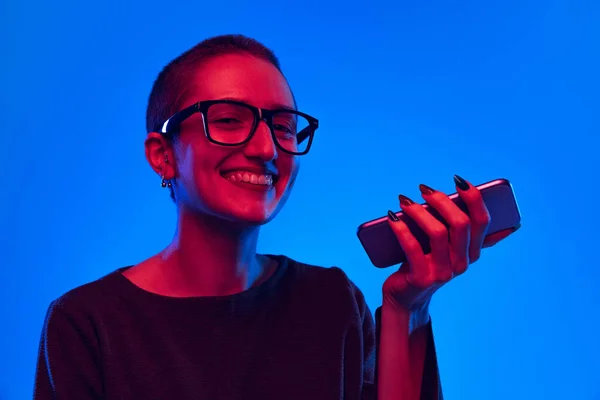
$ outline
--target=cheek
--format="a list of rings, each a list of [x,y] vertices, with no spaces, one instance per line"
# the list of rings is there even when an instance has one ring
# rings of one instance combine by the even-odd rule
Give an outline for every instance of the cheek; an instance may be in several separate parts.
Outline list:
[[[207,192],[207,188],[213,187],[214,181],[215,169],[210,154],[201,143],[190,143],[180,150],[181,158],[177,161],[178,173],[180,182],[184,187],[187,197],[196,198]]]
[[[206,197],[215,192],[219,193],[224,180],[220,175],[218,169],[219,161],[224,157],[219,153],[218,149],[207,149],[203,147],[195,150],[190,156],[191,172],[193,175],[193,180],[199,195],[203,197]]]

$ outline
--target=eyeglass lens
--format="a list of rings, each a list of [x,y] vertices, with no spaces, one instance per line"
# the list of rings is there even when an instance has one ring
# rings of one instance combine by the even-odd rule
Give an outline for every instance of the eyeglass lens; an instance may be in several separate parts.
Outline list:
[[[207,123],[210,137],[215,141],[220,143],[233,145],[243,143],[251,133],[254,122],[255,115],[250,108],[235,104],[222,103],[218,103],[210,106],[207,112]],[[284,149],[291,152],[303,152],[307,147],[309,140],[305,140],[300,144],[297,143],[297,134],[310,125],[307,119],[294,113],[282,111],[276,113],[273,117],[273,128],[277,142]]]

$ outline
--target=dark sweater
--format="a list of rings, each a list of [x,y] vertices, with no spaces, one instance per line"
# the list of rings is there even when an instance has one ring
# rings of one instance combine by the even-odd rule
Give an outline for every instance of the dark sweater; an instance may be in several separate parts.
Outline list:
[[[97,280],[69,291],[50,304],[43,329],[35,381],[34,398],[38,400],[53,399],[202,400],[257,399],[366,400],[375,399],[376,331],[372,315],[361,292],[341,269],[306,265],[278,255],[279,268],[267,281],[242,293],[220,297],[173,298],[150,293],[136,286],[121,274],[127,268],[121,268]]]

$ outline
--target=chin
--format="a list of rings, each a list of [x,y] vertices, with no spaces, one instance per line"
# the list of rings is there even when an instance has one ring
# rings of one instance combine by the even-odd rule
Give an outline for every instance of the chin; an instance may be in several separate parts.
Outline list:
[[[269,190],[251,190],[245,187],[226,186],[224,192],[213,192],[215,195],[215,203],[217,197],[221,199],[234,199],[234,201],[221,201],[214,205],[221,209],[222,216],[226,216],[230,220],[256,226],[267,224],[275,218],[286,203],[291,191],[288,183],[288,179],[283,179],[278,182]]]
[[[282,179],[270,187],[259,187],[238,182],[228,182],[220,176],[216,181],[206,182],[198,182],[198,187],[212,188],[208,190],[200,190],[194,202],[200,207],[195,207],[197,212],[211,215],[219,219],[239,224],[251,226],[260,226],[268,223],[275,218],[286,202],[290,193],[289,179]]]

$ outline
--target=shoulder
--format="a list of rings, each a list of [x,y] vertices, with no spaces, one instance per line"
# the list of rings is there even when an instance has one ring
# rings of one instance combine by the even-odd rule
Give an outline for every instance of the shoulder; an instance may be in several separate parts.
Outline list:
[[[74,320],[78,318],[85,318],[98,312],[102,309],[110,306],[119,295],[121,282],[120,271],[122,268],[106,274],[92,281],[82,284],[71,289],[62,294],[53,300],[48,307],[47,316],[47,320],[62,318],[70,320]]]
[[[335,302],[342,301],[351,304],[361,316],[368,312],[368,308],[366,304],[364,294],[358,286],[346,273],[343,269],[337,266],[330,266],[326,267],[298,261],[290,258],[286,257],[291,268],[294,272],[296,284],[302,287],[312,295],[323,294],[331,301]]]
[[[316,284],[329,286],[333,284],[335,288],[339,288],[345,290],[351,289],[356,286],[342,269],[337,266],[323,266],[299,261],[286,256],[282,256],[288,261],[288,268],[292,270],[292,273],[298,281],[305,281],[311,284]]]

